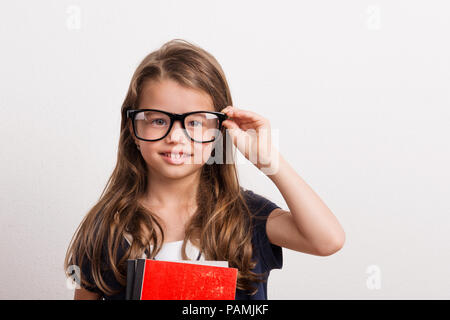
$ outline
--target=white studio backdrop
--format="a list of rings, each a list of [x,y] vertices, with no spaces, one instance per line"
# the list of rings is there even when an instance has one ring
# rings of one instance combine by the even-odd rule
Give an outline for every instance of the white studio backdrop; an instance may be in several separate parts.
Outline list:
[[[281,153],[335,214],[347,233],[343,249],[330,257],[320,257],[283,249],[284,269],[271,271],[268,286],[268,299],[450,299],[450,207],[449,203],[450,69],[450,1],[114,1],[11,1],[0,4],[1,73],[0,108],[1,177],[0,192],[0,299],[73,299],[73,291],[67,288],[63,268],[63,259],[71,237],[83,217],[98,199],[115,164],[120,122],[120,109],[133,72],[143,57],[171,39],[182,38],[201,46],[215,56],[224,69],[236,107],[254,111],[270,119],[273,129],[279,132]],[[249,163],[238,165],[241,184],[288,209],[282,195],[270,180]]]

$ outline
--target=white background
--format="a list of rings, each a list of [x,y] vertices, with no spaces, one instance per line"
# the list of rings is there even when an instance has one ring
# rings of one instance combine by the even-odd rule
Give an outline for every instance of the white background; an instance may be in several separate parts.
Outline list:
[[[120,109],[133,72],[143,57],[173,38],[182,38],[201,46],[215,56],[224,69],[236,107],[254,111],[270,119],[273,129],[279,130],[281,152],[298,173],[321,197],[337,217],[347,234],[344,249],[329,257],[320,257],[283,249],[284,269],[271,271],[268,287],[268,299],[450,299],[450,207],[449,203],[450,69],[450,3],[446,1],[107,1],[3,1],[0,6],[0,131],[1,154],[0,213],[0,299],[73,299],[73,291],[66,288],[63,260],[69,241],[82,218],[98,199],[115,164],[120,123]],[[269,178],[248,163],[239,166],[240,184],[288,209],[281,194]]]

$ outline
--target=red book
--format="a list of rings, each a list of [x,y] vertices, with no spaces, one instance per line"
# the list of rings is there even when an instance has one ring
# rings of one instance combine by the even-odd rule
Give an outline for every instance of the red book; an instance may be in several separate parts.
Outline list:
[[[137,259],[135,270],[133,292],[128,295],[130,299],[145,300],[234,300],[235,298],[238,269],[234,268],[216,266],[186,262],[164,261],[148,259]]]

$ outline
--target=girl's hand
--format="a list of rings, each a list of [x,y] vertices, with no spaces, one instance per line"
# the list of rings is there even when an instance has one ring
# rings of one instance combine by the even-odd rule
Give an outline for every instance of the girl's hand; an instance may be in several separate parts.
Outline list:
[[[272,145],[271,140],[271,128],[269,120],[251,111],[236,108],[232,106],[228,106],[220,111],[224,113],[230,118],[224,121],[223,124],[232,138],[234,144],[243,155],[259,169],[265,171],[262,169],[268,167],[272,170],[274,165],[278,163],[278,153]]]

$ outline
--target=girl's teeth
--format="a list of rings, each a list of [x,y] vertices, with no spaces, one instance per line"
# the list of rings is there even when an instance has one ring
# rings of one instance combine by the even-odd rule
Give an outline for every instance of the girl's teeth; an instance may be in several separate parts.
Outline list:
[[[178,154],[166,154],[166,156],[176,159],[181,159],[179,158],[186,156],[183,154],[184,155]]]

